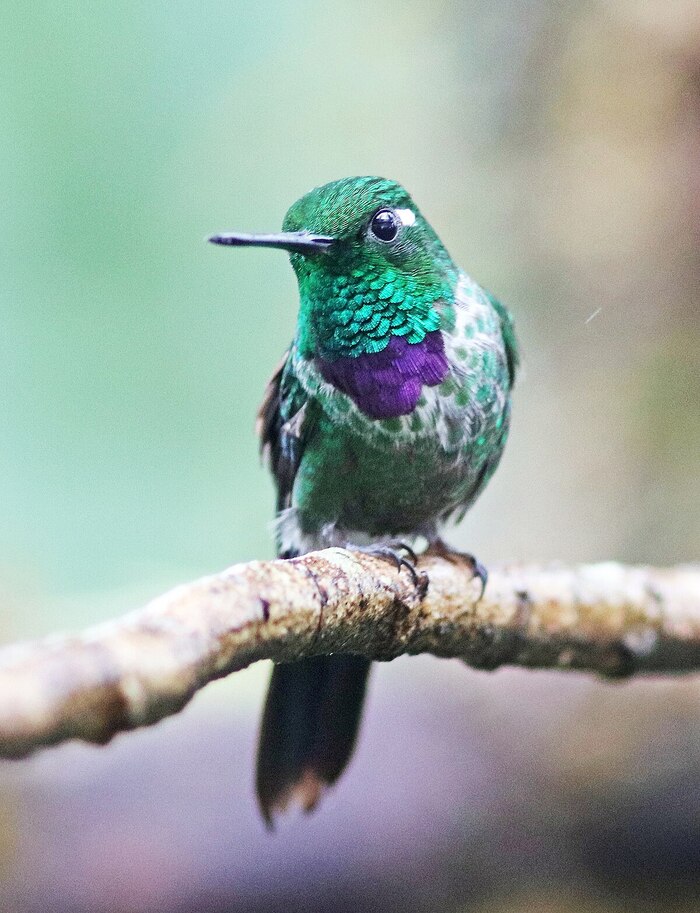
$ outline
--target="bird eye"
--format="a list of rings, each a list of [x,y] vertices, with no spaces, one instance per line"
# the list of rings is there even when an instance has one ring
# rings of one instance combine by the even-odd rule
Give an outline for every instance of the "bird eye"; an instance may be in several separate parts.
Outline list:
[[[373,217],[370,224],[370,232],[379,240],[385,242],[391,242],[396,238],[401,223],[397,215],[391,209],[380,209]]]

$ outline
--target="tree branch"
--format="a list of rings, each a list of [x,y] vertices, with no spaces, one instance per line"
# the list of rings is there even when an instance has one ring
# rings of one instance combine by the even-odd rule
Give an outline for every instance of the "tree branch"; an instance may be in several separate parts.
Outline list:
[[[118,732],[148,725],[180,710],[204,684],[262,659],[284,661],[333,652],[354,652],[380,661],[423,652],[462,659],[475,668],[493,669],[503,664],[585,670],[612,677],[643,673],[680,673],[700,670],[700,566],[653,570],[609,563],[571,568],[508,567],[492,571],[484,597],[478,601],[479,588],[466,564],[434,557],[422,559],[419,566],[431,581],[424,600],[405,569],[400,574],[384,560],[335,548],[287,561],[251,562],[176,588],[133,613],[74,635],[62,635],[0,649],[0,757],[23,757],[40,747],[75,738],[103,744]]]

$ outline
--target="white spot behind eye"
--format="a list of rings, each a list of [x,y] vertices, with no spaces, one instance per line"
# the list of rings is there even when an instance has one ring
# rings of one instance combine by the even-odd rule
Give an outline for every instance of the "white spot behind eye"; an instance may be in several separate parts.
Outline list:
[[[411,209],[406,208],[402,209],[398,209],[394,210],[396,214],[401,221],[402,225],[406,226],[410,226],[414,224],[416,219],[415,213]]]

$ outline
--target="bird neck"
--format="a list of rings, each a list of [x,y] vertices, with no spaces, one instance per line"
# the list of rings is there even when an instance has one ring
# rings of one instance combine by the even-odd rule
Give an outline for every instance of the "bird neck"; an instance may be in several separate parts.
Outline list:
[[[385,263],[366,261],[341,270],[316,268],[298,272],[300,295],[298,338],[300,351],[307,357],[319,357],[327,361],[381,353],[396,337],[411,345],[422,342],[428,334],[440,330],[440,319],[437,304],[453,304],[457,276],[456,269],[432,268],[430,273],[414,273],[396,269]]]

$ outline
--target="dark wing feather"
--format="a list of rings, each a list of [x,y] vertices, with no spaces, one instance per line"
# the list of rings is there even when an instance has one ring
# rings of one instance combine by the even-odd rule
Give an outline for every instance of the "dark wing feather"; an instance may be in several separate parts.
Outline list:
[[[292,489],[303,454],[304,447],[313,423],[311,405],[307,395],[299,383],[293,371],[289,349],[268,383],[257,417],[256,429],[260,442],[261,453],[268,464],[276,483],[277,491],[277,513],[291,506]]]

